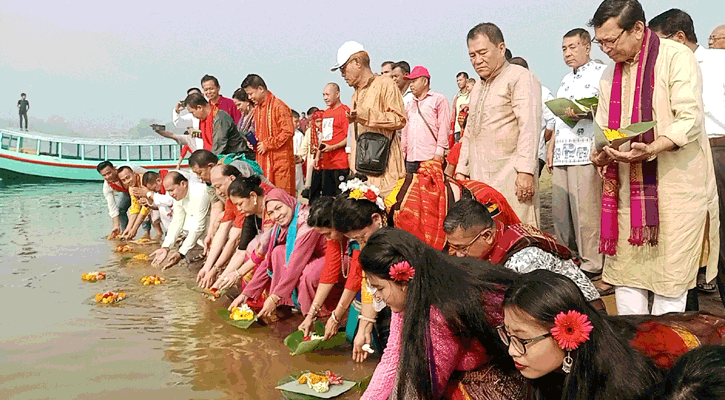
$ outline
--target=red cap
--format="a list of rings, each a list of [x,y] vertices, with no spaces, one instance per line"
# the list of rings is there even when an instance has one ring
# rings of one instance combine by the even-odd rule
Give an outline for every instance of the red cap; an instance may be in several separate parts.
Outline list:
[[[409,80],[415,79],[419,77],[426,77],[430,79],[430,75],[428,71],[425,67],[421,66],[415,66],[409,75],[405,75],[404,79],[411,79]]]

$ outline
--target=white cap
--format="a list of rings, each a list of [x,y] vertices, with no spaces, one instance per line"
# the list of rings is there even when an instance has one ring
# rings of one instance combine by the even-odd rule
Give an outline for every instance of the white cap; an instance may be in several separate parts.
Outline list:
[[[354,41],[348,41],[343,44],[338,50],[337,55],[337,63],[332,67],[331,71],[335,71],[344,65],[349,59],[352,55],[359,52],[364,51],[364,49],[362,45]]]

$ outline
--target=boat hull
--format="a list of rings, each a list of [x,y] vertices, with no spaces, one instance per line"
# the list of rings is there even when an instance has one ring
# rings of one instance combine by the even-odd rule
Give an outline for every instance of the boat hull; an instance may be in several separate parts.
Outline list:
[[[20,152],[0,149],[0,176],[3,170],[9,171],[16,176],[21,176],[78,181],[102,181],[103,179],[96,170],[99,160],[77,160],[41,155],[27,154]],[[111,161],[116,165],[131,164],[141,166],[149,170],[170,169],[175,169],[177,165],[169,160],[162,160],[158,161]],[[182,168],[188,166],[188,164],[182,164]]]

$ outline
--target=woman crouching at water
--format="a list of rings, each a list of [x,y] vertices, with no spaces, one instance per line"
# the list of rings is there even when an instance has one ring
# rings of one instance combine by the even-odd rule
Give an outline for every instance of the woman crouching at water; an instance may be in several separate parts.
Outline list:
[[[378,188],[356,177],[341,185],[342,193],[336,197],[332,207],[332,221],[334,229],[348,239],[353,249],[352,255],[352,262],[357,262],[357,254],[354,249],[364,247],[369,237],[378,229],[387,225],[388,216],[385,209],[384,200],[380,197]],[[378,313],[382,308],[374,309],[373,300],[363,283],[361,297],[362,303],[357,332],[353,341],[353,359],[358,362],[362,362],[367,358],[369,353],[363,350],[364,345],[373,345],[373,329],[376,328],[376,342],[379,351],[384,348],[387,335],[387,322],[388,311],[378,319]],[[366,282],[363,276],[362,283]]]
[[[270,184],[262,182],[259,176],[238,177],[229,185],[228,192],[229,199],[239,211],[245,215],[239,242],[237,249],[225,270],[211,287],[221,290],[229,288],[236,284],[257,265],[253,260],[261,261],[260,251],[253,255],[249,253],[257,249],[258,239],[264,228],[269,228],[274,224],[267,216],[265,210],[265,195],[275,187]]]
[[[325,328],[325,341],[336,334],[355,297],[361,288],[362,274],[359,264],[359,256],[360,248],[358,244],[350,241],[333,227],[333,197],[324,196],[318,198],[312,203],[307,221],[308,225],[327,238],[327,245],[325,257],[325,263],[317,290],[309,312],[298,328],[307,336],[317,318],[329,316]]]
[[[661,373],[653,362],[635,350],[626,339],[615,332],[610,324],[586,300],[578,287],[568,278],[547,270],[536,270],[521,276],[508,290],[504,300],[504,323],[497,328],[501,341],[508,346],[508,351],[523,376],[532,380],[537,392],[537,399],[566,400],[582,399],[595,400],[626,399],[630,400],[651,398],[661,379]]]
[[[300,203],[282,189],[274,188],[265,197],[266,211],[274,222],[274,226],[263,234],[259,242],[259,249],[265,249],[258,256],[263,257],[252,279],[246,286],[241,295],[234,300],[232,307],[243,303],[248,299],[256,300],[261,297],[264,290],[269,286],[269,294],[259,314],[260,318],[270,316],[280,304],[298,306],[304,314],[308,313],[317,287],[324,262],[326,238],[307,225],[306,220],[308,216],[309,207]]]
[[[512,399],[529,399],[532,394],[529,384],[514,368],[499,340],[494,328],[502,322],[502,303],[505,290],[518,275],[501,267],[470,258],[454,258],[437,251],[407,232],[391,228],[382,228],[370,236],[360,255],[360,262],[374,296],[388,305],[392,311],[390,336],[383,356],[362,399],[436,399],[441,398]]]

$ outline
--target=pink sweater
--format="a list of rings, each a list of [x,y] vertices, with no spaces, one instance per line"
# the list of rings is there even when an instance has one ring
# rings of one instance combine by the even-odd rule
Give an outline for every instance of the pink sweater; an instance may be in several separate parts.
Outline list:
[[[489,360],[483,347],[478,341],[474,341],[470,348],[464,348],[448,327],[445,318],[436,307],[431,307],[430,314],[430,331],[435,369],[437,396],[441,396],[445,391],[450,377],[454,370],[468,371],[477,369]],[[387,345],[380,362],[376,368],[368,388],[360,400],[388,400],[397,382],[396,376],[400,357],[402,332],[404,313],[393,313],[391,319],[390,334]],[[492,322],[499,324],[502,320],[501,309],[502,295],[495,295],[484,304],[485,311]]]

